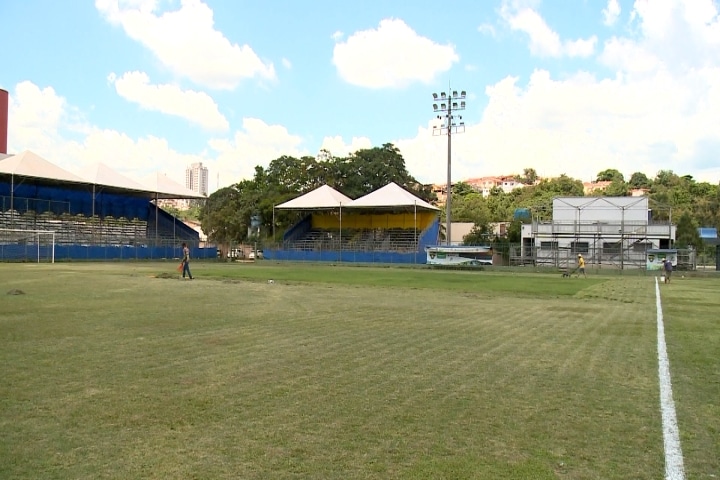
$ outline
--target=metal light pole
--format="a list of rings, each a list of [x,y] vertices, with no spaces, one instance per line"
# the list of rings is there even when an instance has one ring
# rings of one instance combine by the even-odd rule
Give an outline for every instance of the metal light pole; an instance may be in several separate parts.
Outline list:
[[[451,190],[452,186],[451,173],[451,153],[452,137],[453,133],[463,133],[465,130],[465,124],[462,120],[462,116],[456,116],[460,121],[456,123],[455,118],[454,111],[464,110],[466,105],[466,91],[458,92],[454,90],[450,93],[442,92],[438,95],[437,93],[433,93],[433,111],[437,113],[436,118],[442,121],[442,124],[438,126],[433,126],[433,135],[447,135],[447,175],[446,198],[446,242],[449,247],[451,244],[451,210],[452,194]]]

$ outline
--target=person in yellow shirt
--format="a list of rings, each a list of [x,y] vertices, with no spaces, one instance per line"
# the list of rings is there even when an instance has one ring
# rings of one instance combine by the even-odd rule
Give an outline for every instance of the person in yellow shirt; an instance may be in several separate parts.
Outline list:
[[[579,278],[580,274],[582,274],[584,278],[586,278],[585,263],[584,256],[583,258],[582,254],[578,254],[578,262],[577,277]]]

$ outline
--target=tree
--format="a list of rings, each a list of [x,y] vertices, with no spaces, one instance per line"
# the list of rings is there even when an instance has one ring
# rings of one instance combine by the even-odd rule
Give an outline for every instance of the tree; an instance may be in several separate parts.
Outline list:
[[[362,149],[345,158],[335,158],[329,166],[327,183],[341,191],[352,198],[360,197],[393,182],[406,189],[418,194],[424,200],[429,200],[431,192],[429,188],[423,188],[407,171],[404,159],[397,148],[392,143],[387,143],[380,147],[376,147],[369,149]]]
[[[465,182],[459,182],[452,186],[452,192],[454,196],[462,196],[470,194],[474,194],[478,192],[469,184]]]
[[[657,174],[655,178],[653,183],[653,187],[659,186],[670,187],[676,185],[680,182],[680,177],[671,170],[660,170]]]
[[[522,175],[515,175],[515,179],[525,185],[534,185],[538,179],[537,171],[533,168],[525,168]]]
[[[474,193],[463,196],[455,196],[451,205],[452,211],[452,217],[453,221],[462,222],[472,222],[476,224],[487,224],[490,220],[490,212],[487,203],[480,193]]]
[[[471,230],[463,239],[463,245],[480,245],[487,244],[490,242],[492,234],[489,224],[475,224]]]
[[[513,220],[508,227],[507,232],[507,236],[508,242],[513,243],[520,243],[522,234],[522,226],[523,222],[520,220]]]
[[[605,196],[627,196],[629,193],[629,189],[627,184],[622,180],[617,178],[612,180],[610,185],[605,189]]]
[[[651,185],[651,181],[644,173],[640,172],[636,172],[632,174],[628,184],[630,188],[649,188]]]
[[[606,181],[613,181],[618,180],[624,182],[624,177],[622,173],[615,169],[607,169],[598,173],[596,180],[597,182]]]
[[[675,245],[679,248],[684,248],[693,247],[698,250],[702,248],[703,242],[698,232],[696,223],[688,211],[686,211],[681,214],[677,224],[676,237]]]
[[[210,241],[222,244],[240,240],[244,235],[242,231],[242,224],[239,220],[237,213],[238,207],[240,203],[240,193],[236,186],[232,186],[218,190],[210,195],[203,209],[200,214],[201,228],[207,234]]]

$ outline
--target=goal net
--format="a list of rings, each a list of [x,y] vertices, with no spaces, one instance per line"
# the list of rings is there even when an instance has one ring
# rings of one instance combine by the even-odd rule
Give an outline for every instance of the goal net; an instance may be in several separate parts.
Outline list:
[[[55,232],[51,231],[19,230],[11,229],[0,229],[0,261],[17,261],[54,263],[55,257]]]

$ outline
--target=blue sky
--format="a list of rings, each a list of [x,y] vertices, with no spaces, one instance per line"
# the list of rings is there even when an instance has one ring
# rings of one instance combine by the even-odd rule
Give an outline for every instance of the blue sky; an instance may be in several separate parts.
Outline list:
[[[452,89],[468,92],[464,134],[453,136],[453,180],[518,173],[531,166],[543,177],[564,173],[587,182],[604,168],[617,168],[628,177],[638,170],[652,177],[663,168],[715,183],[720,180],[720,10],[715,0],[457,0],[444,6],[435,1],[365,0],[361,2],[270,0],[93,0],[83,1],[28,0],[0,2],[4,44],[0,51],[0,87],[10,92],[9,151],[14,154],[28,149],[77,174],[99,161],[136,180],[158,171],[182,182],[187,165],[201,160],[210,170],[210,191],[252,176],[256,165],[266,166],[280,155],[316,155],[322,147],[339,156],[388,142],[398,145],[411,175],[426,183],[446,182],[447,137],[433,136],[432,93]]]

